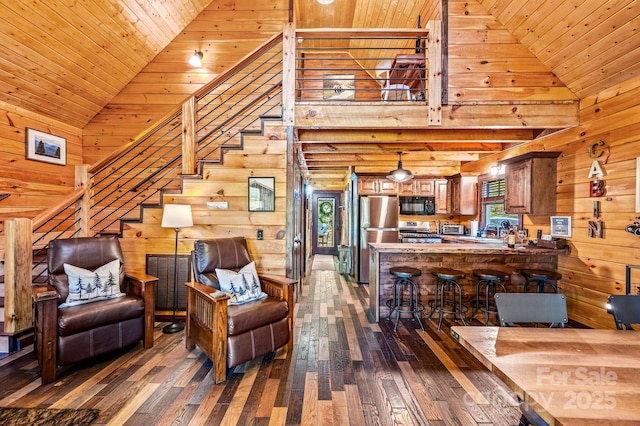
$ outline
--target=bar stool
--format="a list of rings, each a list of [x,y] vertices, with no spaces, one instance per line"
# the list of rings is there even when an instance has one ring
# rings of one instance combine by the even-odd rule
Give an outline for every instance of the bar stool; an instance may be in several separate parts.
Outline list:
[[[526,294],[529,283],[536,283],[536,293],[545,293],[545,284],[551,287],[554,293],[558,293],[557,286],[557,281],[562,279],[562,274],[552,271],[533,269],[523,269],[518,272],[525,278],[525,282],[523,290]]]
[[[504,284],[510,274],[502,271],[489,269],[479,269],[473,271],[473,276],[477,278],[475,307],[473,312],[472,317],[479,312],[483,312],[485,316],[485,325],[488,325],[489,316],[490,314],[497,315],[497,310],[495,306],[495,302],[492,299],[495,294],[497,289],[499,289],[506,293],[507,290]],[[481,300],[481,288],[484,286],[483,300]]]
[[[413,278],[421,275],[421,271],[416,268],[402,266],[398,267],[393,267],[389,269],[390,274],[395,277],[393,285],[393,295],[392,299],[387,300],[386,304],[389,308],[388,321],[395,310],[395,318],[394,332],[397,331],[397,326],[399,319],[400,313],[409,313],[417,320],[422,330],[424,329],[420,316],[421,312],[424,311],[424,306],[419,302],[418,291],[418,287],[412,279]],[[408,299],[406,298],[405,293],[408,293]]]
[[[458,280],[465,278],[465,274],[461,271],[448,268],[434,268],[431,273],[436,278],[434,295],[434,299],[428,319],[430,319],[435,312],[439,312],[439,317],[437,330],[440,331],[442,320],[444,314],[453,314],[455,321],[458,314],[462,322],[465,326],[464,314],[468,311],[468,307],[464,306],[462,302],[462,291]]]

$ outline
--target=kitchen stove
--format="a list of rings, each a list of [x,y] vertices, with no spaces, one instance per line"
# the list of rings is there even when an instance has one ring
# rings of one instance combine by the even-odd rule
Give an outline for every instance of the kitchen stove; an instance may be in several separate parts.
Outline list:
[[[406,221],[408,222],[399,221],[399,235],[401,243],[443,243],[443,238],[432,231],[429,222]]]

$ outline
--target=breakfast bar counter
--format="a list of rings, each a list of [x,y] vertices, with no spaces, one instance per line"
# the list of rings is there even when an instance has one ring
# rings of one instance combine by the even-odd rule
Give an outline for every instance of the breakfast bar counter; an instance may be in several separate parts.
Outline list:
[[[393,279],[389,272],[390,267],[408,266],[420,269],[422,274],[412,280],[418,285],[420,302],[426,307],[433,296],[435,279],[429,271],[437,267],[451,268],[464,272],[467,276],[460,282],[465,300],[469,301],[475,299],[475,280],[472,275],[474,269],[494,269],[506,272],[511,275],[511,282],[506,286],[511,291],[521,291],[525,279],[517,272],[521,269],[537,269],[557,271],[557,256],[569,254],[568,249],[559,249],[539,248],[535,246],[521,246],[514,248],[509,248],[499,240],[477,242],[471,238],[468,243],[464,238],[454,238],[445,243],[421,244],[399,243],[369,243],[370,250],[369,277],[370,308],[376,321],[388,315],[387,300],[391,298]],[[428,308],[424,313],[428,315]]]

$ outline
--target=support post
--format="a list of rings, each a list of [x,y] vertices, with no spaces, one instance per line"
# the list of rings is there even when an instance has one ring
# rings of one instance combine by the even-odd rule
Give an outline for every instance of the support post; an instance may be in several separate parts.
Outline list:
[[[31,281],[32,273],[32,224],[29,218],[16,218],[7,220],[4,227],[5,235],[5,296],[4,331],[10,333],[16,333],[33,326]]]
[[[191,96],[182,106],[182,174],[191,175],[195,173],[196,169],[196,154],[195,119],[195,97]]]
[[[442,125],[442,82],[441,78],[442,72],[442,64],[441,43],[442,29],[441,21],[433,20],[428,22],[427,26],[429,34],[428,56],[427,60],[428,68],[428,99],[429,113],[428,122],[429,126],[438,126]]]

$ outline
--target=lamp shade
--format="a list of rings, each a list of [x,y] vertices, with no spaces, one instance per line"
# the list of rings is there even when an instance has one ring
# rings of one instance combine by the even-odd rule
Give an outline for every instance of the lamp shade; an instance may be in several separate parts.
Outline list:
[[[399,157],[398,166],[396,170],[391,171],[387,177],[389,179],[396,182],[404,182],[409,180],[414,177],[410,171],[403,168],[402,165],[402,153],[398,151]]]
[[[168,228],[180,228],[193,226],[193,220],[192,216],[191,205],[177,204],[168,204],[164,206],[161,227]]]

